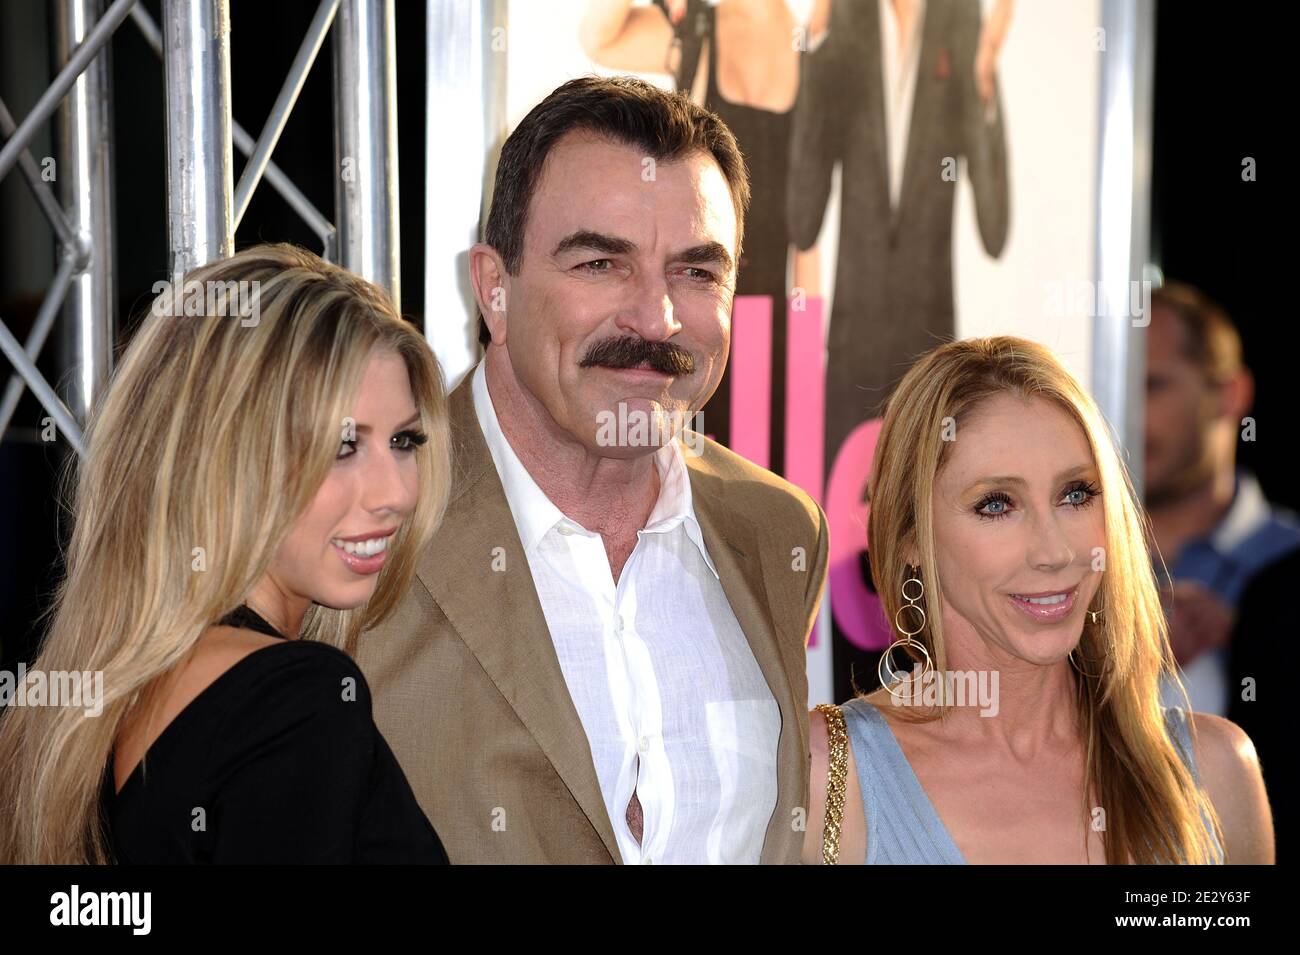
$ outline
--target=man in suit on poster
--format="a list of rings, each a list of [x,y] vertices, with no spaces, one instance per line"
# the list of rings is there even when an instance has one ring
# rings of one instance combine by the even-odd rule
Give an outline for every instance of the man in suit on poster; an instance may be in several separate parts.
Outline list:
[[[564,84],[527,115],[503,146],[484,242],[471,249],[470,267],[487,355],[450,396],[454,478],[446,518],[420,564],[417,581],[390,619],[362,637],[357,657],[375,693],[375,717],[454,862],[566,863],[798,862],[809,769],[805,644],[824,589],[828,531],[821,509],[805,493],[681,424],[716,390],[728,355],[730,312],[749,190],[743,159],[726,125],[688,101],[637,80],[587,77]],[[632,425],[615,440],[603,429],[612,421]],[[635,435],[636,423],[649,421],[658,438]]]
[[[841,446],[859,424],[876,417],[889,391],[918,355],[955,336],[952,263],[953,213],[960,159],[964,157],[982,243],[989,256],[1000,255],[1008,233],[1009,205],[1005,134],[994,66],[1011,14],[1011,0],[995,0],[989,19],[981,26],[979,0],[834,0],[826,35],[810,37],[810,50],[803,57],[799,96],[795,106],[786,210],[793,243],[802,250],[813,245],[821,229],[836,163],[841,164],[838,250],[827,339],[825,465],[828,481]],[[852,649],[855,674],[874,683],[875,662],[837,639],[837,655]],[[848,660],[837,659],[836,699],[850,695]]]

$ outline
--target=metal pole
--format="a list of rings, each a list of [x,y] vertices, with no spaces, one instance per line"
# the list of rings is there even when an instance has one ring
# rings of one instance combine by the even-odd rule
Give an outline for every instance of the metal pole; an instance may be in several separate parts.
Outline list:
[[[334,26],[335,136],[336,158],[336,215],[340,265],[389,290],[395,304],[400,307],[399,205],[398,185],[394,16],[392,0],[343,0]]]
[[[475,364],[479,353],[475,304],[468,280],[466,252],[478,239],[499,146],[507,134],[506,100],[507,58],[503,49],[493,47],[493,28],[505,25],[505,0],[427,0],[427,102],[425,156],[425,333],[451,387]],[[446,149],[448,131],[455,131],[458,149]]]
[[[173,277],[233,253],[231,125],[228,0],[163,0],[164,69],[166,96],[169,242]]]
[[[1149,301],[1144,278],[1150,250],[1150,199],[1151,131],[1154,55],[1154,0],[1102,0],[1102,27],[1107,49],[1101,58],[1100,137],[1096,255],[1097,287],[1092,360],[1093,391],[1100,408],[1112,426],[1138,493],[1142,493],[1144,475],[1145,329],[1150,320],[1141,303]]]
[[[103,45],[71,86],[59,112],[56,181],[66,216],[83,249],[67,253],[89,252],[83,267],[71,282],[64,305],[60,360],[67,406],[73,415],[84,422],[96,397],[108,381],[116,317],[116,304],[111,82],[109,46]],[[54,31],[60,70],[65,70],[79,60],[77,54],[89,47],[111,21],[99,0],[57,0]],[[114,4],[116,23],[125,18],[130,5]]]

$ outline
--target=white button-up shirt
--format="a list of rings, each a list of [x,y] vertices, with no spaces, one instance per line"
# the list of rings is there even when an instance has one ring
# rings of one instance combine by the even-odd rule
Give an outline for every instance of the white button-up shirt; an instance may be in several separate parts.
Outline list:
[[[925,13],[925,0],[916,0],[912,19],[907,33],[900,44],[900,26],[895,8],[891,0],[879,0],[879,8],[882,49],[881,63],[884,82],[888,171],[891,205],[898,206],[906,161],[906,152],[911,123],[913,102],[919,67],[921,39]]]
[[[898,205],[906,157],[906,149],[919,66],[922,28],[925,14],[925,0],[915,0],[913,18],[906,37],[901,38],[897,12],[891,0],[879,0],[878,5],[881,41],[880,60],[882,73],[887,165],[886,169],[892,207]],[[808,39],[807,53],[815,53],[829,36],[829,28]],[[804,20],[804,30],[811,29]]]
[[[563,514],[540,489],[503,435],[487,387],[484,360],[472,375],[475,410],[513,516],[566,683],[588,740],[606,809],[625,863],[758,863],[777,795],[777,751],[781,720],[779,709],[726,597],[694,513],[689,476],[681,448],[675,440],[653,453],[661,484],[660,495],[616,584],[601,537]],[[643,812],[643,838],[639,846],[624,817],[635,791]]]

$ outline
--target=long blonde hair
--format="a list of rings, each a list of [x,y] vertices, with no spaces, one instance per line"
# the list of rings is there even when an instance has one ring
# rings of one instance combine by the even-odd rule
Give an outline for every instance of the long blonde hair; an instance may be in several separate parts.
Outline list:
[[[151,712],[167,674],[190,652],[204,631],[241,603],[272,562],[278,545],[311,502],[336,458],[372,348],[390,349],[403,359],[427,442],[414,450],[419,478],[418,502],[395,537],[371,600],[350,611],[311,605],[298,636],[354,651],[359,635],[392,613],[445,509],[450,481],[447,400],[439,367],[423,337],[397,314],[388,296],[374,285],[290,245],[260,245],[192,272],[156,299],[126,351],[109,389],[91,415],[70,507],[74,524],[46,638],[31,669],[45,671],[103,671],[102,715],[92,718],[69,706],[11,707],[0,723],[0,863],[98,863],[109,861],[98,798],[121,720],[138,705]],[[73,482],[75,461],[63,480]]]
[[[947,671],[943,624],[936,599],[941,590],[933,527],[933,486],[952,442],[943,440],[946,426],[958,425],[989,398],[1007,393],[1050,400],[1078,423],[1088,440],[1101,482],[1106,546],[1104,569],[1098,591],[1102,612],[1096,624],[1086,623],[1075,655],[1083,658],[1074,672],[1079,716],[1086,744],[1085,818],[1091,793],[1106,812],[1102,835],[1108,862],[1210,862],[1218,856],[1205,822],[1222,845],[1222,835],[1213,808],[1180,758],[1166,728],[1158,690],[1162,675],[1178,681],[1148,547],[1149,526],[1100,411],[1085,390],[1042,345],[1012,336],[953,341],[927,353],[908,371],[889,399],[875,453],[869,488],[868,540],[872,575],[888,620],[904,605],[900,587],[910,574],[906,559],[915,553],[925,586],[926,628],[917,638],[931,655],[936,671]],[[937,711],[920,718],[940,718],[948,714],[952,701],[944,701]]]

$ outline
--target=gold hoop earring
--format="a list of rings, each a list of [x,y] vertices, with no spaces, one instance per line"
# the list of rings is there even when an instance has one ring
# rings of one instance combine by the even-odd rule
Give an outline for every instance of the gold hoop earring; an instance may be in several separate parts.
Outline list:
[[[892,652],[896,649],[902,649],[909,653],[916,650],[924,659],[922,676],[933,671],[933,664],[930,656],[924,645],[912,639],[925,628],[927,618],[924,609],[918,602],[924,597],[924,585],[917,575],[903,582],[901,591],[905,604],[896,611],[893,622],[896,630],[903,635],[902,639],[896,640],[885,649],[878,662],[878,677],[882,686],[897,699],[902,698],[892,689],[892,684],[902,681],[892,664]],[[920,625],[915,630],[909,631],[899,625],[899,615],[906,609],[913,609],[921,615]],[[914,596],[907,593],[907,584],[915,584],[919,591]],[[885,676],[886,668],[894,680],[887,680]]]

